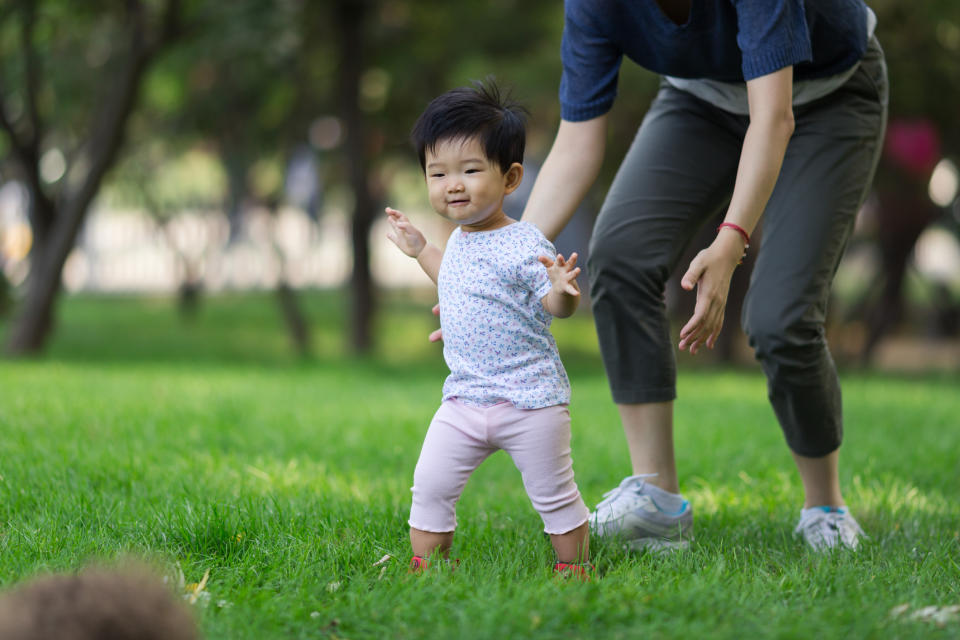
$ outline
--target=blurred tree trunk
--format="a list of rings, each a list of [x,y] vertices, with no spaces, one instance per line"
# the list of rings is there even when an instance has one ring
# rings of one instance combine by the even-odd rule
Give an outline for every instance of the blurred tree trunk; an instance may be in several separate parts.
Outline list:
[[[312,356],[312,343],[309,323],[306,316],[303,312],[296,289],[289,284],[288,274],[288,262],[286,254],[278,241],[277,224],[279,217],[279,201],[265,203],[271,213],[272,227],[272,245],[274,253],[279,265],[279,272],[275,292],[276,298],[293,347],[299,357],[304,358]]]
[[[202,260],[195,261],[183,250],[178,246],[171,227],[173,220],[163,220],[155,208],[148,204],[148,208],[153,216],[169,249],[174,255],[181,277],[177,287],[177,307],[181,320],[188,322],[193,321],[196,317],[199,310],[203,288],[201,273]]]
[[[25,297],[11,328],[5,349],[8,355],[21,355],[41,351],[51,333],[56,299],[59,292],[63,266],[75,242],[90,205],[98,191],[104,176],[115,161],[123,140],[126,122],[136,103],[141,82],[152,60],[176,36],[180,9],[179,0],[167,0],[159,33],[148,34],[149,11],[138,1],[128,1],[128,50],[101,107],[93,114],[89,137],[84,141],[79,162],[81,175],[66,174],[66,185],[54,200],[42,188],[39,171],[40,146],[46,132],[39,116],[36,103],[41,76],[32,38],[38,2],[23,2],[22,37],[25,60],[25,88],[28,127],[18,127],[0,107],[0,125],[8,135],[15,160],[25,175],[31,198],[30,215],[34,244],[30,257],[31,266]]]
[[[3,270],[2,262],[0,262],[0,318],[6,317],[12,305],[11,292],[11,288]]]
[[[274,194],[264,199],[260,198],[260,204],[269,210],[272,223],[271,231],[273,252],[279,265],[279,275],[274,293],[278,305],[294,350],[299,357],[308,357],[313,354],[310,326],[307,316],[303,311],[296,289],[289,284],[287,258],[277,239],[277,222],[279,218],[280,194]],[[232,148],[226,140],[221,145],[222,152],[220,158],[228,179],[225,207],[230,225],[230,242],[236,240],[241,232],[243,225],[245,202],[256,200],[256,196],[250,193],[247,174],[251,164],[240,147]]]
[[[354,208],[351,231],[353,251],[353,266],[351,280],[351,309],[352,345],[356,353],[367,353],[372,347],[372,324],[374,311],[373,286],[370,264],[369,234],[373,221],[374,198],[370,186],[369,165],[367,155],[367,139],[363,116],[359,105],[360,83],[364,61],[364,27],[370,6],[370,0],[339,0],[336,9],[337,32],[340,36],[339,54],[340,113],[346,127],[346,149],[349,180],[354,197]]]
[[[275,293],[293,346],[298,356],[303,357],[309,357],[312,353],[312,344],[309,326],[300,306],[298,297],[295,290],[288,283],[285,277],[281,277],[278,281]]]
[[[227,191],[224,198],[224,207],[230,227],[229,237],[231,243],[239,236],[242,225],[242,213],[247,193],[247,173],[250,167],[250,162],[241,148],[232,146],[229,141],[220,139],[220,160],[227,177]]]

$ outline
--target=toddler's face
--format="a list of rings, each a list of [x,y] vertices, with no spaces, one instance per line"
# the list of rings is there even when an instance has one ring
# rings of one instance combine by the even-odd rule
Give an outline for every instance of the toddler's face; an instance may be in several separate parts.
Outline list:
[[[504,195],[513,189],[507,174],[500,171],[499,167],[488,159],[479,140],[473,137],[467,140],[457,139],[440,141],[434,149],[425,151],[426,169],[426,179],[430,202],[437,213],[446,218],[461,225],[475,225],[495,216],[502,215],[502,203]]]

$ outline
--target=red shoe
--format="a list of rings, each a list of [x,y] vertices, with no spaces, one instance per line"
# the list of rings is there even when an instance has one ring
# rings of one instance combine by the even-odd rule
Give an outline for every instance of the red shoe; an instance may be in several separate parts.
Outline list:
[[[592,574],[596,569],[591,563],[565,563],[557,561],[553,567],[553,571],[560,577],[566,579],[576,579],[580,581],[587,582],[591,581]]]
[[[422,573],[430,568],[430,563],[429,559],[418,556],[413,556],[410,561],[408,573]],[[460,565],[460,558],[451,560],[445,559],[440,560],[442,566],[447,566],[452,573]]]
[[[428,569],[429,565],[427,559],[423,558],[419,556],[412,556],[410,563],[408,573],[421,573]]]

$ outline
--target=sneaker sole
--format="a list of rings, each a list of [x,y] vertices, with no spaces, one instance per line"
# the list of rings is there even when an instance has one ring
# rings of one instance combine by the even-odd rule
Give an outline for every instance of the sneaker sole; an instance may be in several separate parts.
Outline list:
[[[657,538],[640,538],[626,541],[625,546],[627,549],[637,551],[649,551],[657,553],[663,553],[671,551],[684,550],[689,549],[690,544],[690,540],[682,540],[676,541]]]

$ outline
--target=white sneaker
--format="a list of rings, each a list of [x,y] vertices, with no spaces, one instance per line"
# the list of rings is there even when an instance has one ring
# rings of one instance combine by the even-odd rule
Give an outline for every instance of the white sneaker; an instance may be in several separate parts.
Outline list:
[[[814,550],[819,551],[836,548],[842,545],[852,550],[857,549],[861,537],[867,537],[862,529],[845,507],[820,506],[802,510],[800,520],[794,531],[794,535],[801,535],[804,539]]]
[[[594,536],[600,537],[621,538],[630,549],[672,549],[688,547],[693,531],[692,507],[688,501],[684,500],[680,509],[673,513],[662,511],[647,492],[645,479],[653,476],[646,474],[626,477],[617,488],[604,494],[604,498],[590,515],[590,527]]]

